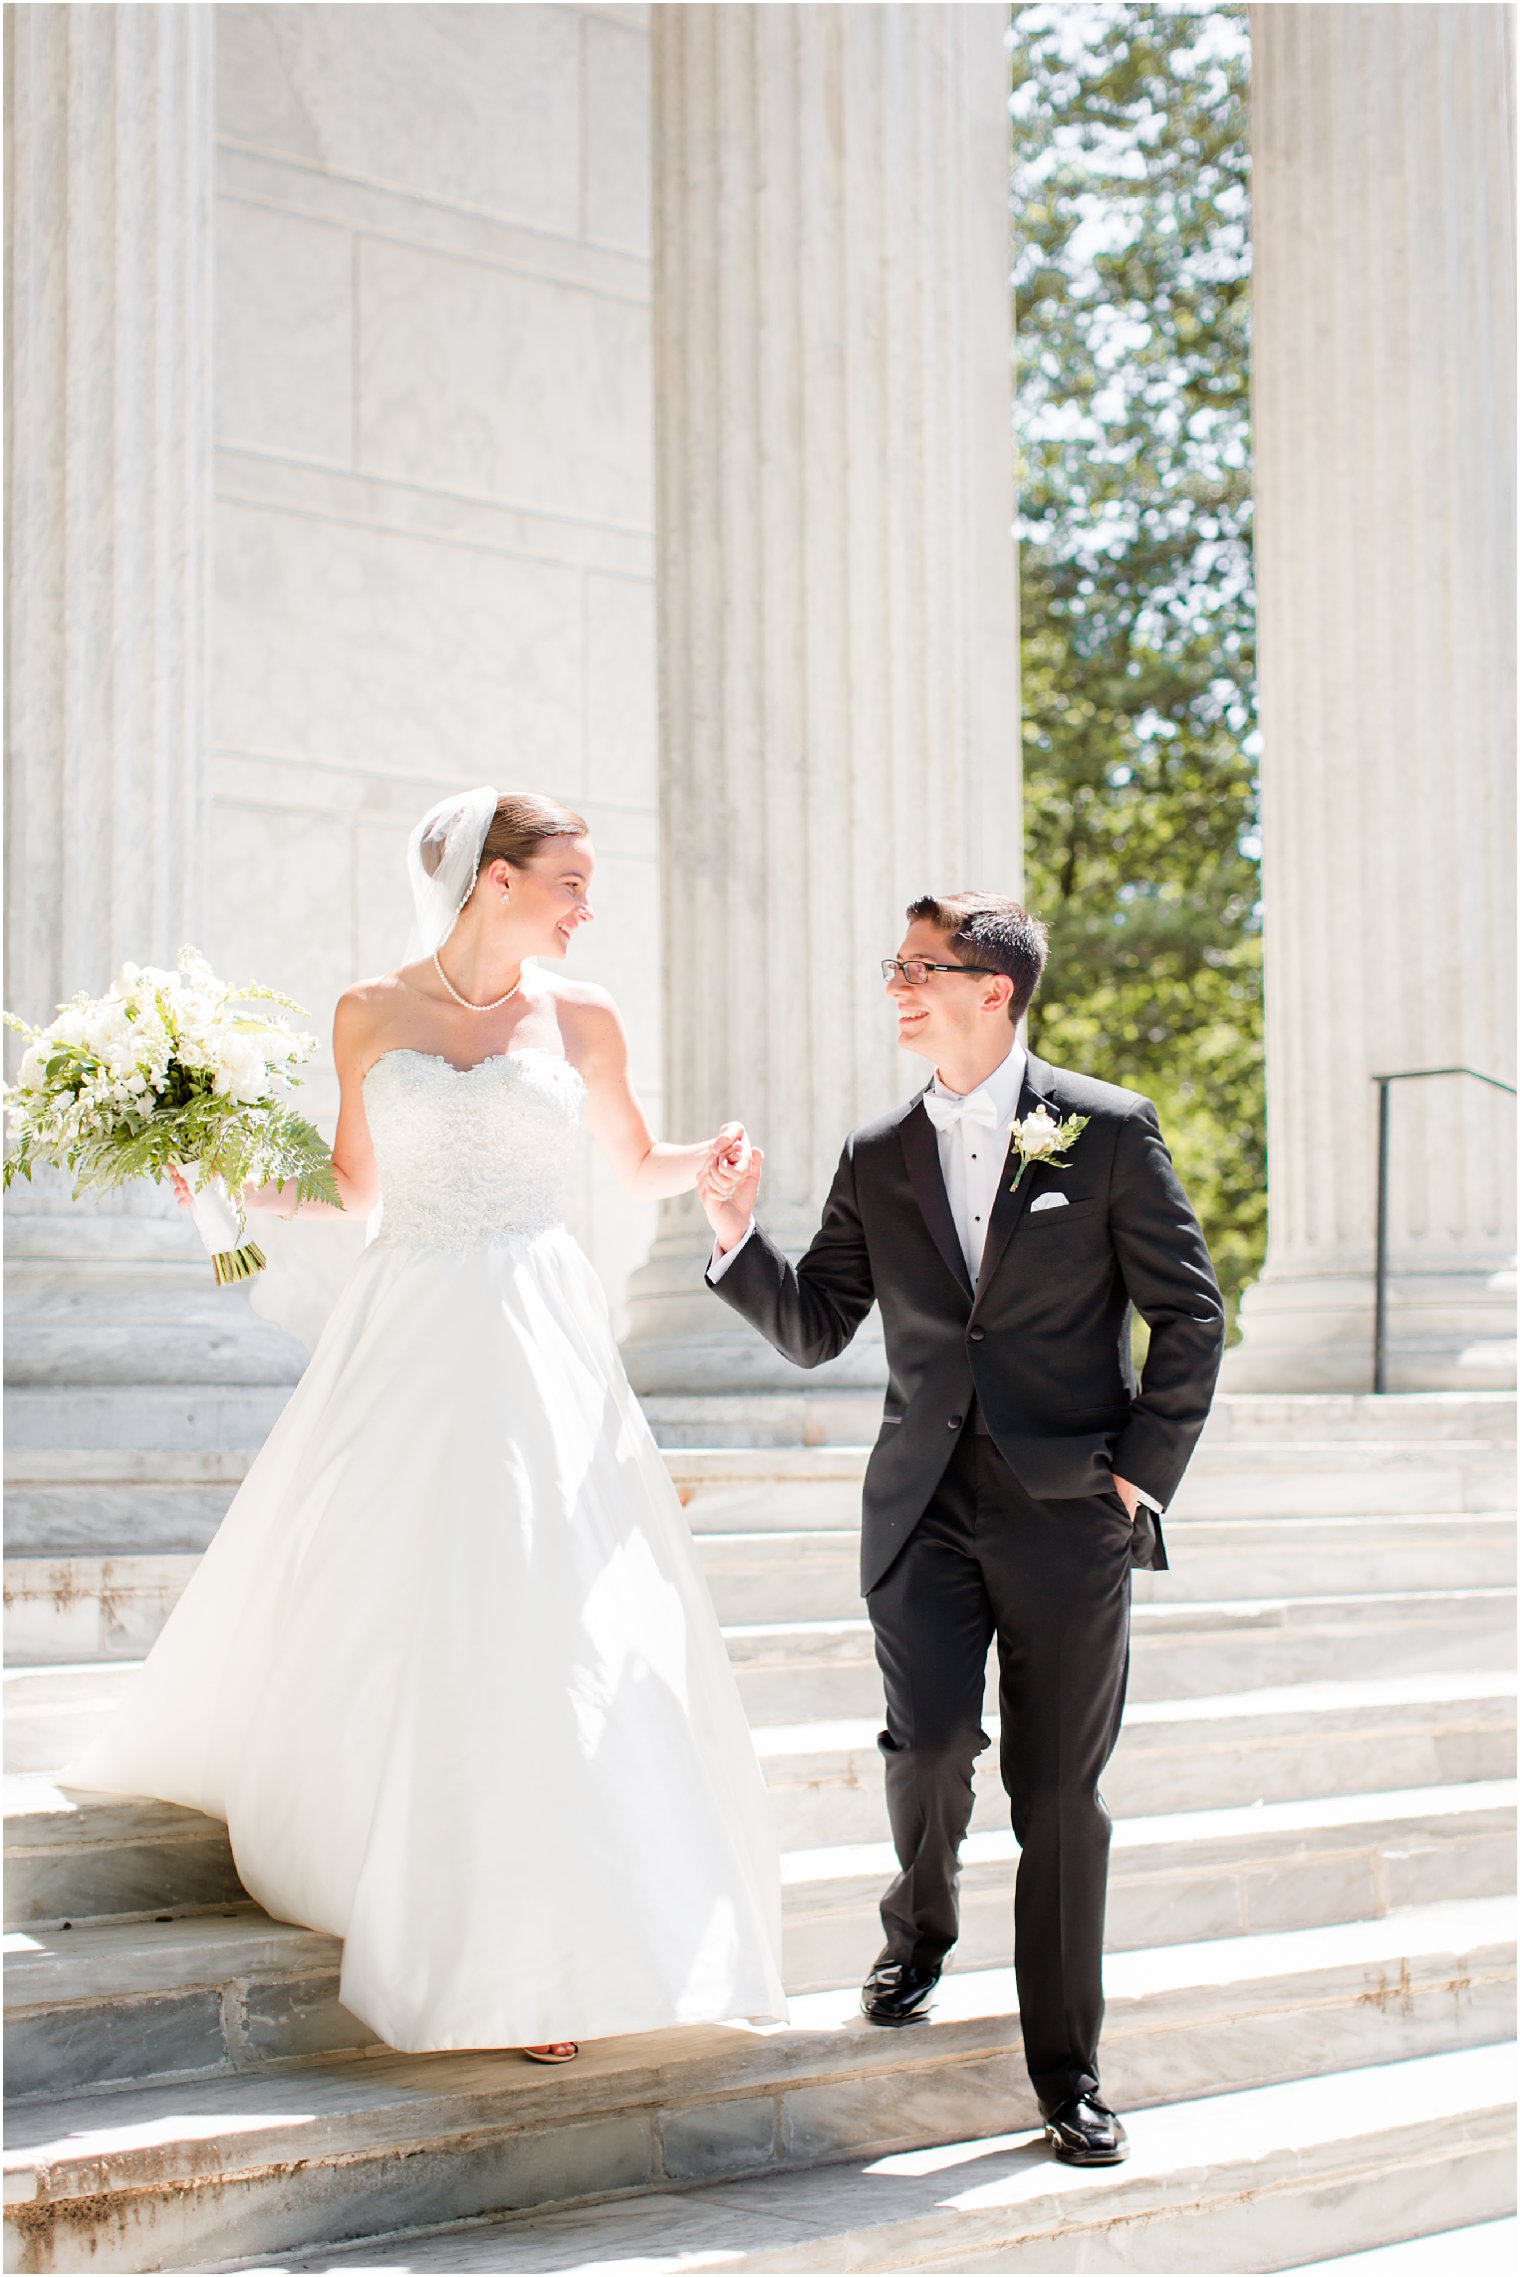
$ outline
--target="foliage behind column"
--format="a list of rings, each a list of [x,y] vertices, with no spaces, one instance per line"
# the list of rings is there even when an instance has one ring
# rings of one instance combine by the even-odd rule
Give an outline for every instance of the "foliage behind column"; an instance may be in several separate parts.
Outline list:
[[[1019,355],[1020,531],[1027,895],[1052,932],[1050,974],[1031,1020],[1032,1042],[1044,1056],[1137,1087],[1154,1098],[1232,1303],[1260,1266],[1266,1228],[1248,392],[1249,188],[1246,9],[1100,5],[1013,9],[1012,192]]]

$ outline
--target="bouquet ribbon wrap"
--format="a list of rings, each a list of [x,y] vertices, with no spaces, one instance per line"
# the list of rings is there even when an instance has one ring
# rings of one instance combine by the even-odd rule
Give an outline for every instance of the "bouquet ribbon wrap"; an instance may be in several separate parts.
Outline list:
[[[265,1256],[256,1244],[242,1241],[243,1221],[224,1184],[213,1177],[199,1187],[189,1208],[192,1222],[211,1259],[218,1286],[254,1277],[266,1264]]]

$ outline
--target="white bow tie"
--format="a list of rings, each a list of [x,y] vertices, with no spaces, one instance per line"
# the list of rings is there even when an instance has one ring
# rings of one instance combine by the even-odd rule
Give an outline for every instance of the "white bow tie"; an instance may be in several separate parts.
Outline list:
[[[922,1103],[926,1113],[937,1130],[950,1129],[962,1121],[994,1130],[1001,1119],[995,1102],[983,1088],[965,1096],[958,1096],[931,1089],[925,1093]]]

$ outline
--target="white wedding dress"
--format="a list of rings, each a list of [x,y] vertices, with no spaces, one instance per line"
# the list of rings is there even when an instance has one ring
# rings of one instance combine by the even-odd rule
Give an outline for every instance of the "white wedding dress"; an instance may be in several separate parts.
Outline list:
[[[584,1103],[581,1078],[561,1056],[535,1048],[457,1069],[438,1056],[392,1049],[367,1072],[365,1102],[381,1173],[383,1213],[299,1383],[119,1714],[67,1783],[177,1802],[225,1819],[243,1884],[272,1915],[342,1937],[344,2004],[394,2048],[412,2051],[588,2039],[723,2018],[782,2019],[778,1865],[758,1763],[677,1496],[623,1372],[600,1282],[561,1220],[559,1193]]]

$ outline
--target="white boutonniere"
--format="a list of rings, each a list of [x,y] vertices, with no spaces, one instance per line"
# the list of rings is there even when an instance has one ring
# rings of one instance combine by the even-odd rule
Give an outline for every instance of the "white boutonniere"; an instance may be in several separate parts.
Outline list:
[[[1057,1159],[1071,1148],[1091,1119],[1085,1116],[1070,1116],[1063,1122],[1052,1116],[1043,1103],[1021,1121],[1015,1118],[1011,1126],[1011,1151],[1019,1157],[1019,1167],[1009,1191],[1016,1192],[1026,1169],[1032,1164],[1048,1164],[1055,1169],[1065,1169],[1070,1165]]]

